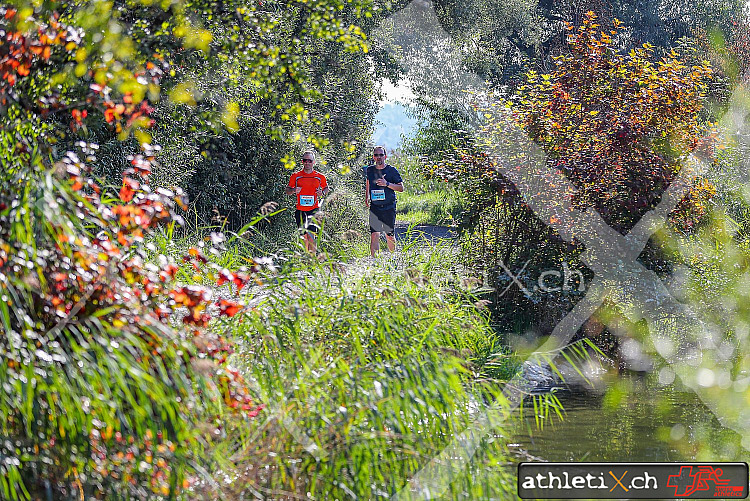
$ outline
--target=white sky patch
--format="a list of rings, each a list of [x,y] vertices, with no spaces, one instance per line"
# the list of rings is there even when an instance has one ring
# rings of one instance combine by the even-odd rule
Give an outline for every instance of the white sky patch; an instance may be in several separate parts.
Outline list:
[[[389,152],[401,146],[403,141],[403,136],[411,136],[416,129],[417,121],[414,117],[408,116],[406,106],[400,102],[381,103],[381,109],[375,117],[375,130],[372,138],[373,144],[384,145]]]

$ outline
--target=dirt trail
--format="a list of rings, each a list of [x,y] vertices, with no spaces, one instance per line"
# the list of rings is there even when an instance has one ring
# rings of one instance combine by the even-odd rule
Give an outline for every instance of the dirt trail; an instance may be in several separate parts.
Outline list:
[[[395,233],[397,240],[402,240],[423,239],[430,243],[442,240],[455,240],[458,234],[454,228],[445,226],[421,224],[412,226],[410,232],[410,223],[402,221],[396,221]]]

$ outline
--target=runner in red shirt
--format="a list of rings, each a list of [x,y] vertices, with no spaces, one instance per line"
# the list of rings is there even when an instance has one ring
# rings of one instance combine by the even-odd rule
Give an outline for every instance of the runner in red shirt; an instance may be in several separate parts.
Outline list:
[[[320,230],[315,223],[313,216],[318,210],[321,197],[327,195],[329,191],[326,178],[323,174],[314,169],[316,161],[314,152],[306,151],[302,157],[303,169],[293,174],[285,191],[286,195],[296,195],[296,204],[295,219],[305,242],[305,247],[308,252],[316,252],[315,234]]]

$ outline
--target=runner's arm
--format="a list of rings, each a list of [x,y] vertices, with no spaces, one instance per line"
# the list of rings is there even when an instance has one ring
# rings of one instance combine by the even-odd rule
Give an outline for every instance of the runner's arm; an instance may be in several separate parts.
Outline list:
[[[370,205],[369,188],[369,179],[366,179],[365,188],[365,204],[368,209]]]
[[[290,185],[288,185],[285,189],[285,194],[288,195],[294,195],[298,194],[301,190],[301,188],[295,185],[291,184],[292,181],[290,180]]]
[[[403,182],[398,182],[400,183],[388,183],[386,186],[391,189],[398,192],[403,192],[404,190]]]

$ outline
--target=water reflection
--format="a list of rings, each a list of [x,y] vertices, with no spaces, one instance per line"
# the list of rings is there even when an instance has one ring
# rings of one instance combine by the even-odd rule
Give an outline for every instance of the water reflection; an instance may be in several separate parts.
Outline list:
[[[637,377],[620,377],[611,373],[597,392],[577,387],[569,391],[561,391],[558,395],[566,411],[565,420],[561,422],[556,417],[552,423],[546,422],[541,430],[537,428],[529,406],[524,417],[518,424],[509,446],[511,451],[521,454],[522,460],[571,461],[713,461],[748,460],[749,454],[739,447],[739,436],[731,430],[724,429],[693,392],[679,390],[673,386],[660,386],[657,376]]]

